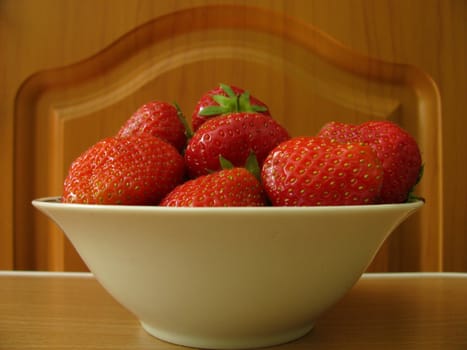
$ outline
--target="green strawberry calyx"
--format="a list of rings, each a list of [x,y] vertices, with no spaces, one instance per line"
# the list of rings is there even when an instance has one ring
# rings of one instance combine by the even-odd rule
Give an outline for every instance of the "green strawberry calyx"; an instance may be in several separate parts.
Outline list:
[[[257,180],[261,182],[261,171],[256,155],[252,152],[251,151],[245,162],[245,166],[244,166],[250,173],[254,175]],[[220,163],[222,169],[233,169],[235,166],[227,159],[221,155],[219,155],[219,159]]]
[[[177,102],[173,102],[173,104],[175,107],[177,111],[177,116],[180,121],[183,125],[185,129],[185,135],[187,140],[191,139],[191,138],[193,135],[193,133],[186,118]]]
[[[202,109],[199,113],[199,115],[204,116],[210,116],[234,112],[263,112],[268,110],[265,106],[255,105],[250,104],[250,93],[247,91],[237,95],[228,84],[220,84],[221,89],[227,94],[227,96],[221,95],[213,95],[212,98],[219,105],[213,106],[208,106]]]
[[[425,199],[422,197],[417,196],[415,193],[415,189],[417,185],[418,185],[422,178],[424,173],[424,164],[421,165],[419,172],[418,177],[415,184],[414,185],[408,193],[407,202],[413,202],[421,200],[421,201],[425,202]]]

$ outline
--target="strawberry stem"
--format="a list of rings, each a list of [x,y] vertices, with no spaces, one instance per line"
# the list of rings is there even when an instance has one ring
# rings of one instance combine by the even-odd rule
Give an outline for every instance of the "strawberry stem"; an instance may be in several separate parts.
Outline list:
[[[183,125],[185,129],[185,135],[187,139],[187,141],[192,138],[193,134],[193,133],[188,123],[186,118],[183,113],[180,107],[177,102],[173,102],[173,104],[177,110],[177,116]]]

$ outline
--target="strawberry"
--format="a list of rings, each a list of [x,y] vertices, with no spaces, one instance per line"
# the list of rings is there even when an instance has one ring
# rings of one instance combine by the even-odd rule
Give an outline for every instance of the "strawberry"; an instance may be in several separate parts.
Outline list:
[[[281,142],[286,140],[290,137],[286,129],[276,121],[265,114],[238,112],[224,115],[208,120],[197,130],[189,141],[185,153],[185,160],[190,177],[195,177],[206,174],[210,171],[215,171],[220,169],[219,156],[222,156],[230,161],[236,166],[243,166],[250,152],[253,152],[256,156],[260,166],[271,149],[272,149]]]
[[[194,132],[208,119],[224,114],[235,112],[256,112],[271,116],[268,108],[263,102],[252,96],[250,96],[249,92],[237,87],[224,84],[220,84],[219,86],[205,93],[196,104],[192,117],[192,128]]]
[[[147,133],[160,138],[170,143],[181,152],[186,143],[186,130],[180,110],[173,105],[165,102],[157,101],[152,101],[141,106],[125,123],[120,129],[117,136],[123,136],[138,135],[142,133]]]
[[[359,142],[360,140],[359,126],[352,124],[345,123],[332,121],[333,122],[326,123],[319,132],[316,136],[327,138],[337,142],[345,143],[350,142]]]
[[[261,185],[258,179],[249,171],[245,168],[237,167],[230,169],[225,169],[196,178],[179,185],[164,198],[159,205],[164,206],[189,207],[226,207],[249,206],[262,206],[266,205],[266,199]]]
[[[383,176],[383,172],[379,160],[369,146],[356,143],[344,144],[317,137],[296,137],[282,143],[272,150],[264,162],[261,173],[262,182],[269,199],[274,206],[303,206],[371,204],[378,202]]]
[[[415,139],[409,133],[393,122],[387,121],[370,121],[358,125],[354,125],[332,122],[325,125],[318,134],[318,136],[324,137],[340,142],[362,142],[368,144],[376,154],[380,160],[384,171],[383,182],[381,193],[381,203],[401,203],[407,201],[411,195],[411,192],[420,179],[422,172],[422,162],[420,150]]]
[[[138,136],[118,137],[107,138],[98,142],[78,157],[72,164],[64,183],[62,202],[69,203],[112,204],[145,205],[155,205],[169,192],[182,181],[184,173],[184,163],[183,158],[177,150],[170,144],[156,137],[149,135],[142,134]]]

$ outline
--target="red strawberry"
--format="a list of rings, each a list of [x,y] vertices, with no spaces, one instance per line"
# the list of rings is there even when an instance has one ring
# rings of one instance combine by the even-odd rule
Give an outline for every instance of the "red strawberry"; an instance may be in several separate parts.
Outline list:
[[[219,156],[223,156],[236,166],[243,166],[249,154],[253,152],[256,156],[260,166],[271,149],[283,141],[289,139],[289,135],[285,128],[268,116],[256,113],[247,113],[237,112],[210,119],[201,126],[189,141],[185,153],[185,159],[189,174],[192,178],[206,174],[210,171],[220,170]]]
[[[143,133],[147,133],[160,138],[170,143],[180,151],[183,149],[186,143],[186,131],[184,123],[180,120],[183,118],[179,109],[169,103],[158,101],[152,101],[141,106],[125,123],[118,132],[117,136],[123,136],[138,135]]]
[[[172,145],[156,137],[142,134],[138,136],[118,137],[107,138],[98,142],[77,158],[72,164],[64,183],[62,202],[69,203],[110,204],[149,205],[156,204],[170,191],[181,182],[184,174],[184,159]]]
[[[327,138],[339,142],[343,143],[352,142],[359,142],[360,140],[359,126],[345,123],[332,121],[324,125],[324,126],[320,131],[317,136]]]
[[[235,168],[222,170],[190,180],[178,186],[165,197],[161,202],[160,206],[193,207],[224,207],[247,206],[262,206],[266,205],[266,201],[261,184],[255,176],[245,168]]]
[[[237,87],[220,83],[220,86],[205,93],[196,104],[192,117],[192,128],[194,132],[208,119],[224,114],[235,112],[258,112],[270,116],[269,108],[262,102],[249,94],[249,92]]]
[[[422,163],[420,151],[416,141],[411,135],[395,123],[387,121],[371,121],[358,125],[354,125],[339,123],[330,123],[325,125],[319,133],[318,136],[326,137],[339,142],[361,142],[366,143],[374,150],[381,162],[384,172],[383,184],[381,192],[381,203],[399,203],[407,201],[412,190],[420,179],[422,168]]]
[[[317,137],[297,137],[284,142],[271,151],[264,163],[261,174],[264,188],[272,204],[276,206],[306,206],[329,205],[352,205],[377,203],[382,183],[383,172],[378,159],[369,146],[358,144],[343,144]]]

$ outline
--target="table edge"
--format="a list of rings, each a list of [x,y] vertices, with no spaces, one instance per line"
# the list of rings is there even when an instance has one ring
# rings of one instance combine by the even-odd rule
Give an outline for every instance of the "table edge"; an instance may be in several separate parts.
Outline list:
[[[424,278],[467,278],[467,273],[463,272],[387,272],[383,273],[364,273],[361,278],[364,279],[384,279],[399,278],[397,279],[406,278],[411,278],[409,279],[419,278],[423,279]]]
[[[84,278],[89,279],[94,277],[93,273],[89,272],[74,272],[52,271],[36,271],[14,270],[0,270],[0,277],[9,277],[7,276],[16,277],[48,277],[71,278]]]
[[[375,279],[412,278],[410,279],[419,278],[467,278],[467,273],[461,272],[392,272],[376,273],[372,272],[370,273],[365,273],[360,277],[363,279]],[[14,270],[0,270],[0,277],[6,276],[19,277],[43,277],[74,278],[86,278],[84,279],[94,278],[94,274],[91,272],[73,272],[51,271],[36,271]]]

